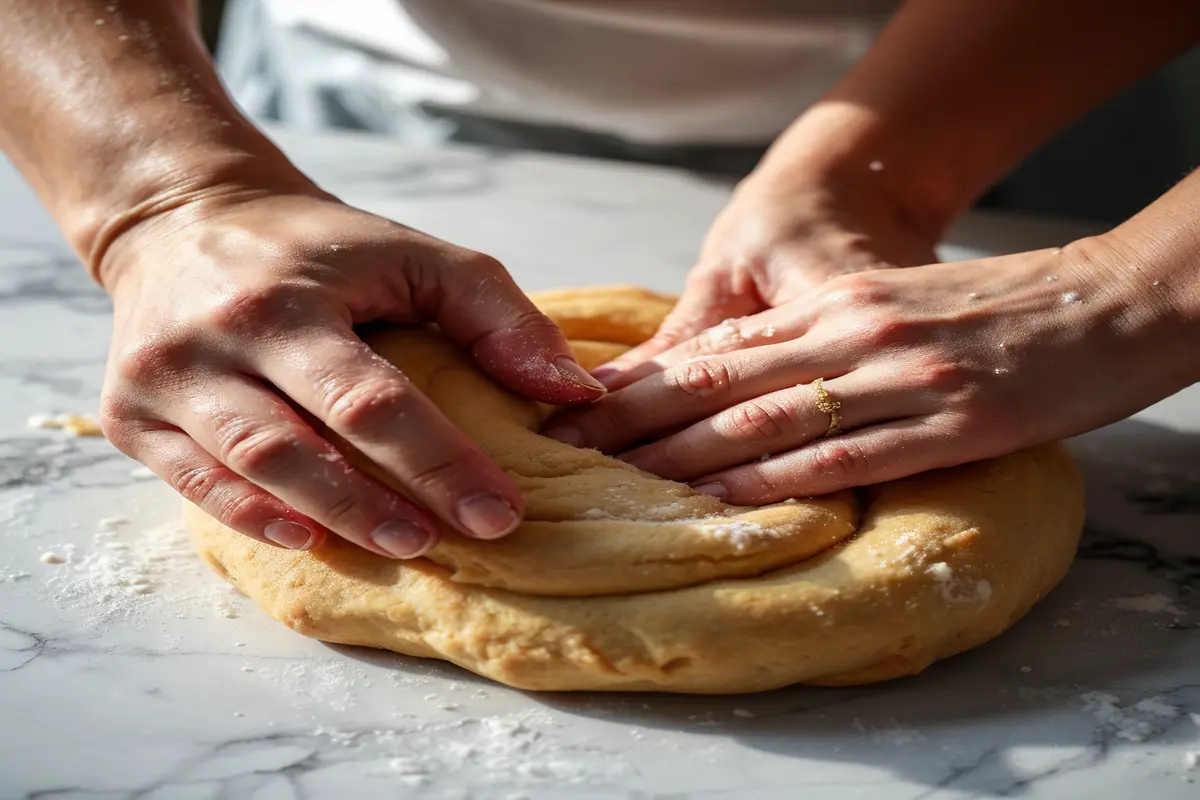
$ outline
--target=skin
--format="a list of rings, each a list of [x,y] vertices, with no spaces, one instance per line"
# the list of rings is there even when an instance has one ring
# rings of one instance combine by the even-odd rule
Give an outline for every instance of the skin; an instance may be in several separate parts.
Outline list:
[[[910,0],[860,66],[783,135],[711,229],[679,310],[652,342],[596,374],[615,391],[585,411],[555,419],[549,434],[601,448],[735,501],[750,502],[880,480],[1084,429],[1129,413],[1194,379],[1197,367],[1177,337],[1197,337],[1195,176],[1127,226],[1059,253],[1031,253],[971,264],[888,270],[933,262],[933,243],[973,196],[1058,126],[1197,40],[1200,11],[1173,0],[1118,2],[1015,0]],[[87,268],[114,298],[114,328],[101,420],[108,439],[222,522],[261,541],[303,550],[335,533],[385,556],[419,556],[436,542],[440,521],[466,535],[495,539],[517,527],[522,501],[511,480],[447,423],[398,371],[373,356],[353,330],[370,321],[435,322],[474,353],[483,367],[514,392],[567,407],[597,401],[605,391],[572,361],[558,329],[528,303],[496,260],[344,205],[297,170],[229,101],[195,32],[193,10],[185,0],[0,0],[0,145],[33,185]],[[372,457],[406,489],[398,494],[347,465],[310,423],[315,418]],[[843,402],[844,437],[816,440],[829,419],[812,415],[812,396],[793,387],[817,377]],[[728,317],[743,317],[736,337],[697,334]],[[1069,285],[1083,302],[1060,302]],[[635,420],[627,436],[612,422]],[[662,417],[662,398],[679,407]]]
[[[1200,7],[1178,2],[1075,2],[919,0],[905,4],[874,48],[827,97],[799,119],[738,189],[711,229],[678,307],[653,340],[594,372],[611,392],[589,408],[560,414],[543,431],[552,438],[598,449],[731,502],[753,504],[868,484],[1000,454],[1090,430],[1128,415],[1200,379],[1200,224],[1200,174],[1193,173],[1142,213],[1111,231],[1062,248],[957,264],[933,264],[933,244],[968,203],[1054,130],[1129,82],[1200,40]],[[825,437],[831,417],[817,409],[816,379],[841,403],[841,436]]]
[[[558,328],[531,305],[496,260],[350,207],[314,185],[232,106],[194,29],[191,4],[164,0],[2,0],[0,15],[0,144],[39,193],[90,272],[113,296],[113,343],[102,397],[101,422],[107,437],[217,519],[258,540],[296,549],[311,548],[333,532],[382,555],[415,557],[437,542],[440,520],[470,537],[497,538],[517,527],[523,506],[516,486],[392,367],[372,354],[352,328],[371,321],[434,322],[472,351],[482,366],[512,390],[546,402],[572,404],[594,400],[605,391],[574,361]],[[315,417],[396,476],[404,496],[351,467],[309,422]]]

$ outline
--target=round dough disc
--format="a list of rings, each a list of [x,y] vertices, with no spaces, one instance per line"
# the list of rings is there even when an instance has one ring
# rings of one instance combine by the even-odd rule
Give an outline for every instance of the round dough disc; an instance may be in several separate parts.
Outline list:
[[[519,483],[526,501],[526,519],[516,532],[500,541],[474,541],[448,530],[428,556],[408,562],[385,559],[333,536],[316,551],[298,553],[260,544],[231,530],[189,504],[184,516],[197,548],[208,563],[273,617],[309,637],[449,661],[510,686],[536,690],[618,690],[720,693],[759,691],[796,683],[839,685],[869,683],[917,673],[934,661],[970,649],[998,635],[1024,614],[1063,577],[1072,560],[1083,524],[1083,484],[1064,447],[1055,444],[851,492],[749,508],[731,506],[598,453],[557,443],[535,433],[551,409],[517,398],[487,377],[465,353],[431,329],[384,328],[366,336],[373,349],[397,366]],[[625,286],[541,293],[533,300],[564,329],[584,366],[599,364],[652,335],[674,300]],[[395,485],[383,470],[313,421],[358,466]]]

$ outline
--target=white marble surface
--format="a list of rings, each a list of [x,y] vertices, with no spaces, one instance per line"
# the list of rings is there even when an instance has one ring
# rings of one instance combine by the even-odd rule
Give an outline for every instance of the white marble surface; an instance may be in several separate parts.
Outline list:
[[[85,277],[27,189],[0,163],[0,742],[0,798],[620,798],[956,798],[981,797],[1198,798],[1200,771],[1185,771],[1186,754],[1200,748],[1200,392],[1183,393],[1140,416],[1075,442],[1089,485],[1089,527],[1077,564],[1057,592],[998,641],[909,679],[877,687],[837,690],[799,688],[740,698],[645,696],[537,696],[501,688],[451,667],[306,640],[264,617],[193,559],[175,524],[179,505],[166,487],[131,476],[134,465],[101,441],[24,428],[31,413],[95,409],[108,337],[108,303]],[[287,148],[321,181],[350,201],[500,256],[529,288],[588,282],[634,281],[675,290],[727,189],[686,176],[555,159],[464,151],[415,152],[368,140],[283,138]],[[958,231],[950,256],[1061,243],[1073,233],[1068,226],[975,218]],[[41,563],[46,552],[69,558],[63,565]],[[105,533],[102,518],[128,518]]]

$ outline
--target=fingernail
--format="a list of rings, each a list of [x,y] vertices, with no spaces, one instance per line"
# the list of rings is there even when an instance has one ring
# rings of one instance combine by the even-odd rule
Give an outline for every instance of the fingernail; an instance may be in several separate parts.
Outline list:
[[[723,484],[716,482],[712,482],[692,486],[693,490],[698,493],[722,499],[728,496],[728,490]]]
[[[298,523],[287,520],[280,519],[268,522],[263,530],[263,536],[274,543],[289,550],[306,550],[311,544],[313,540],[312,532],[306,527]]]
[[[623,373],[618,367],[602,366],[593,370],[590,374],[598,381],[607,388],[612,381]]]
[[[477,538],[490,539],[501,537],[515,528],[519,521],[516,511],[508,502],[497,496],[486,494],[477,494],[460,501],[457,506],[458,519],[464,528]]]
[[[561,427],[553,427],[543,431],[543,435],[560,442],[577,447],[582,447],[584,443],[584,438],[582,433],[577,428],[566,426]]]
[[[396,520],[383,523],[371,533],[370,537],[374,544],[396,558],[413,558],[423,554],[432,546],[433,536],[429,531],[407,520]]]
[[[593,390],[605,391],[605,386],[582,367],[579,363],[569,356],[560,356],[553,361],[557,369],[574,382]]]

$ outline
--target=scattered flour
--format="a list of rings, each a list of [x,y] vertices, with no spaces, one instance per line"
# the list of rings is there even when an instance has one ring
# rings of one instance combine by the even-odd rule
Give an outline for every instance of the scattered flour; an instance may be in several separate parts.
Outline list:
[[[973,603],[985,603],[989,601],[992,595],[992,588],[988,580],[980,580],[976,581],[960,578],[956,578],[951,567],[944,562],[936,562],[926,567],[925,572],[933,578],[939,585],[940,593],[943,600],[948,603],[958,604]]]
[[[596,759],[596,744],[576,738],[541,709],[512,714],[434,723],[419,723],[393,729],[346,731],[319,727],[313,733],[319,752],[331,745],[346,752],[351,759],[378,763],[376,774],[401,787],[413,788],[436,783],[440,785],[450,779],[463,784],[494,788],[499,777],[518,790],[551,789],[558,795],[571,787],[613,786],[630,772],[627,764],[618,756]],[[485,796],[514,797],[527,795],[498,795],[485,789]]]
[[[1080,296],[1078,292],[1074,291],[1063,292],[1061,296],[1061,302],[1064,304],[1080,303]]]
[[[926,573],[940,583],[947,583],[953,578],[953,570],[944,562],[937,562],[926,568]]]
[[[0,584],[9,583],[14,583],[32,578],[32,573],[16,570],[10,567],[0,567]]]
[[[757,523],[733,520],[725,522],[703,524],[704,530],[720,540],[727,541],[731,543],[736,551],[742,552],[752,544],[765,538],[776,535],[775,531],[765,528]],[[704,519],[697,522],[705,523]]]
[[[896,746],[918,745],[926,742],[928,738],[918,730],[914,728],[900,724],[895,718],[890,718],[882,725],[878,726],[865,723],[860,718],[854,718],[853,726],[857,731],[867,734],[875,743]]]
[[[257,668],[257,673],[281,687],[292,700],[293,706],[300,709],[315,706],[327,707],[339,711],[347,710],[357,705],[356,688],[370,686],[366,672],[356,665],[338,660],[290,660],[280,665],[273,664]]]
[[[136,480],[148,480],[156,477],[155,473],[147,467],[144,466],[140,466],[130,471],[130,477]]]
[[[39,556],[39,561],[44,564],[53,565],[67,564],[68,558],[65,556],[53,551],[48,551]]]
[[[644,513],[648,517],[655,520],[668,519],[684,510],[684,506],[677,502],[646,509]]]
[[[1147,594],[1143,595],[1115,599],[1110,603],[1113,607],[1121,610],[1157,614],[1165,613],[1178,614],[1184,613],[1174,605],[1170,597],[1162,594]]]
[[[1200,751],[1188,751],[1183,754],[1182,760],[1183,768],[1188,771],[1195,770],[1200,764]]]
[[[1080,695],[1084,711],[1092,714],[1103,727],[1112,731],[1117,738],[1135,742],[1144,742],[1162,732],[1166,722],[1179,716],[1180,712],[1178,708],[1163,701],[1159,698],[1148,698],[1122,708],[1118,697],[1105,692],[1093,691]]]
[[[214,598],[225,594],[221,585],[212,580],[195,554],[183,524],[175,521],[146,530],[126,532],[128,527],[123,517],[102,520],[89,548],[82,556],[65,546],[67,564],[47,579],[46,584],[57,603],[79,609],[87,623],[98,625],[112,619],[141,617],[152,603],[179,618],[216,611]],[[218,611],[217,616],[231,616]]]
[[[29,521],[31,514],[37,505],[37,496],[33,489],[26,487],[0,491],[0,525],[8,535],[17,530],[22,530],[24,525]]]
[[[672,503],[637,511],[636,523],[644,525],[693,525],[717,539],[731,543],[736,551],[742,552],[756,542],[779,535],[775,530],[756,523],[733,519],[718,514],[702,517],[678,517],[686,508],[682,503]],[[599,508],[592,508],[581,513],[578,518],[590,521],[601,521],[629,519]]]

